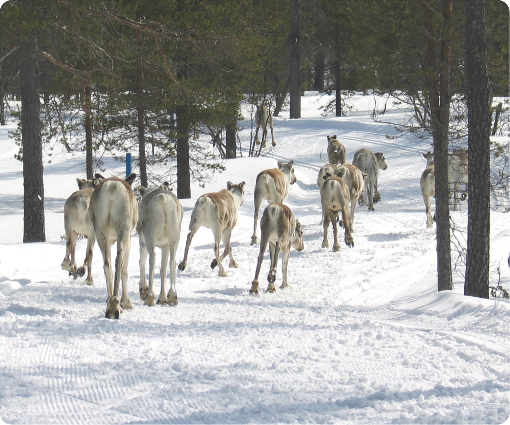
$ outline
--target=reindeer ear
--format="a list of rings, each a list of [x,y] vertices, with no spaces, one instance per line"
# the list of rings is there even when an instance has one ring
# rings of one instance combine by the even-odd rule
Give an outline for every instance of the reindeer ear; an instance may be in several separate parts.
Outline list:
[[[138,191],[142,197],[143,197],[147,190],[148,189],[142,186],[139,186],[138,189]]]
[[[325,175],[323,177],[324,181],[325,180],[331,177],[331,174],[329,173],[325,173]]]
[[[164,186],[169,187],[169,182],[165,181],[163,184]]]
[[[232,186],[232,182],[228,181],[227,184],[227,189],[230,190]]]
[[[278,161],[277,164],[278,164],[278,168],[281,169],[283,165],[284,164],[280,161]]]
[[[334,134],[333,139],[337,139],[337,135],[335,135]]]
[[[131,186],[134,181],[135,180],[137,176],[136,173],[132,173],[124,180]]]
[[[244,182],[246,181],[242,181],[239,185],[240,188],[243,189],[246,183]]]
[[[82,189],[83,182],[86,180],[82,179],[76,178],[77,183],[80,190]]]
[[[292,166],[293,164],[293,160],[290,160],[288,163],[289,166]]]
[[[105,180],[105,176],[104,178],[101,174],[97,173],[96,173],[94,177],[97,179],[101,179]]]

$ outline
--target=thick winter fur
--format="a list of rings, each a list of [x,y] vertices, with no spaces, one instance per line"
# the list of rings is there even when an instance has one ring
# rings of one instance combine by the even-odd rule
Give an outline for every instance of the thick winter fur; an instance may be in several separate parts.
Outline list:
[[[131,185],[136,178],[136,174],[132,174],[124,180],[116,177],[105,179],[101,175],[96,175],[95,188],[90,201],[90,214],[96,236],[104,261],[104,270],[108,295],[105,318],[119,318],[121,311],[121,307],[125,309],[131,309],[132,305],[129,299],[127,284],[128,278],[128,264],[131,241],[131,235],[137,223],[138,211],[136,200],[132,190]],[[114,276],[111,259],[111,247],[117,241],[117,253],[115,263],[115,274]],[[119,287],[122,279],[122,298],[119,299]]]
[[[211,264],[211,268],[219,266],[219,276],[226,277],[227,275],[222,265],[222,261],[228,254],[230,259],[229,267],[239,267],[233,258],[230,243],[231,234],[232,230],[237,224],[238,211],[244,200],[244,191],[245,181],[235,185],[228,181],[227,188],[217,192],[205,194],[198,198],[192,213],[187,238],[183,261],[179,265],[179,270],[183,271],[187,265],[187,258],[191,242],[195,234],[202,225],[211,229],[214,235],[214,248],[215,258]],[[222,255],[219,254],[219,246],[222,239],[225,249]]]
[[[317,183],[319,190],[321,189],[326,179],[326,178],[330,177],[334,175],[336,170],[337,170],[337,166],[334,164],[324,164],[319,171],[317,179]]]
[[[180,202],[166,184],[161,186],[147,189],[140,186],[138,190],[142,197],[138,204],[139,220],[136,228],[139,236],[140,256],[140,276],[139,289],[141,299],[145,301],[145,305],[154,306],[156,301],[154,289],[154,280],[156,253],[156,247],[160,248],[162,252],[160,273],[161,277],[161,288],[157,303],[162,304],[177,305],[178,301],[176,289],[176,253],[180,236],[183,212]],[[167,295],[166,288],[167,269],[170,265],[170,288]],[[146,264],[147,256],[149,256],[149,286],[146,281]]]
[[[353,232],[354,228],[353,226],[355,209],[359,199],[363,192],[368,175],[362,172],[355,166],[351,164],[346,163],[338,167],[334,175],[341,178],[348,187],[350,195],[350,231]]]
[[[287,272],[291,246],[298,251],[302,251],[304,248],[301,226],[292,213],[290,208],[280,203],[272,203],[265,208],[261,221],[261,235],[260,250],[257,263],[255,277],[252,283],[250,294],[257,294],[259,290],[259,285],[258,278],[266,248],[269,242],[270,259],[271,259],[270,271],[268,275],[268,292],[275,292],[275,288],[274,283],[276,279],[278,258],[280,250],[282,251],[282,264],[283,282],[280,288],[288,287]]]
[[[320,191],[323,216],[324,237],[322,244],[323,248],[329,248],[327,233],[330,219],[333,225],[334,241],[333,251],[339,251],[340,247],[337,235],[338,232],[337,225],[338,212],[342,212],[342,218],[344,223],[350,223],[350,217],[349,208],[350,196],[348,187],[341,178],[335,176],[327,179]],[[344,225],[345,235],[345,244],[350,247],[354,247],[354,242],[350,230],[350,226]]]
[[[62,269],[66,270],[75,277],[85,275],[85,267],[87,270],[86,284],[93,285],[93,279],[91,273],[92,258],[95,241],[95,235],[93,226],[89,216],[89,205],[91,196],[93,192],[93,180],[77,179],[79,190],[73,193],[66,201],[64,205],[64,223],[66,235],[66,255],[61,265]],[[87,242],[86,255],[83,266],[77,268],[75,257],[76,240],[80,234],[87,238]]]
[[[464,188],[460,197],[460,201],[467,198],[468,172],[468,153],[462,149],[458,149],[450,153],[448,159],[448,178],[450,190],[450,202],[453,206],[453,210],[458,210],[460,185],[463,184]],[[421,154],[427,159],[427,166],[434,163],[434,153],[429,151]],[[453,202],[451,201],[453,197]]]
[[[346,151],[344,146],[337,140],[337,136],[335,135],[331,137],[327,135],[328,145],[327,151],[330,164],[339,165],[343,165],[346,161]]]
[[[387,166],[384,155],[383,153],[379,152],[374,153],[367,149],[363,148],[355,153],[352,164],[368,176],[365,185],[365,189],[362,196],[363,204],[368,206],[369,211],[374,211],[374,204],[378,202],[381,198],[378,189],[378,181],[379,169],[386,170]]]
[[[420,184],[423,198],[426,210],[427,220],[427,228],[431,228],[433,225],[433,218],[431,210],[431,201],[435,196],[435,177],[434,170],[435,172],[434,162],[426,167],[421,176],[420,180]]]
[[[263,105],[261,106],[257,105],[256,116],[256,123],[255,140],[257,144],[261,144],[258,136],[259,129],[262,128],[262,147],[266,147],[267,135],[267,126],[269,125],[271,131],[272,143],[272,147],[277,146],[274,140],[273,127],[273,120],[272,115],[270,110]]]
[[[254,229],[251,243],[252,245],[258,243],[257,232],[257,225],[259,208],[263,200],[266,199],[271,203],[276,202],[281,203],[287,198],[289,190],[289,186],[297,181],[294,171],[293,162],[292,160],[286,164],[278,161],[278,168],[270,169],[260,172],[257,176],[254,193],[254,205],[255,209],[254,214]]]

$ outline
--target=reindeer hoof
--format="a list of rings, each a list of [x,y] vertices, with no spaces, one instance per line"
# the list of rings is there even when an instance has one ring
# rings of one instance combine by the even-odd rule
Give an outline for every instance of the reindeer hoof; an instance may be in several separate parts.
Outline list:
[[[178,267],[179,271],[184,271],[187,265],[187,263],[183,261],[180,263],[179,263]]]
[[[344,224],[343,220],[338,220],[338,223],[340,227],[344,228]]]
[[[258,239],[257,236],[253,235],[251,241],[251,245],[256,245],[258,243]]]
[[[139,287],[139,292],[141,300],[145,300],[147,299],[148,287],[149,286]]]
[[[257,279],[256,278],[253,282],[252,280],[252,286],[249,292],[251,296],[252,295],[257,295],[259,292],[259,283]]]
[[[276,143],[274,142],[272,142],[272,146],[275,147],[276,147]]]
[[[373,202],[374,204],[379,202],[381,199],[380,195],[378,193],[375,197],[374,195]]]
[[[105,313],[105,318],[112,319],[110,318],[119,319],[121,311],[120,304],[118,297],[111,297],[113,298],[109,299],[107,309]]]
[[[166,303],[170,306],[177,306],[178,304],[177,294],[171,294],[169,293],[167,297]]]
[[[286,284],[281,283],[283,284],[280,286],[280,289],[290,288],[290,285]]]
[[[229,267],[232,268],[239,268],[239,265],[234,261],[233,261],[229,263]]]
[[[83,277],[85,273],[85,269],[82,265],[81,267],[79,267],[76,271],[77,276],[82,277]]]
[[[371,211],[375,211],[373,204],[369,204],[368,206],[368,210]]]
[[[268,275],[267,279],[270,284],[273,284],[275,282],[276,278],[276,272],[275,270],[271,270]]]
[[[364,200],[360,198],[358,201],[358,203],[361,207],[362,206],[365,204]]]
[[[218,264],[216,259],[213,259],[210,266],[212,270],[213,269],[218,265],[216,264]]]
[[[322,243],[322,248],[329,248],[329,243],[326,241]]]
[[[268,285],[267,292],[271,293],[275,293],[276,291],[274,284],[275,283],[271,283]]]
[[[151,306],[155,306],[155,295],[153,294],[151,294],[147,296],[145,300],[144,305]]]
[[[340,251],[340,246],[339,244],[335,244],[333,247],[333,251],[336,252]]]
[[[346,239],[345,242],[346,245],[351,248],[354,247],[354,242],[352,238],[348,239]]]

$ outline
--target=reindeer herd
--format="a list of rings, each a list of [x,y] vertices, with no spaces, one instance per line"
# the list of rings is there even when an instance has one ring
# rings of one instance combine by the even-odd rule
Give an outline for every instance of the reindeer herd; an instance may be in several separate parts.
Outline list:
[[[145,305],[165,304],[174,306],[178,304],[176,285],[176,253],[181,232],[183,208],[167,183],[153,188],[138,187],[141,198],[137,203],[132,187],[137,174],[132,174],[124,180],[116,177],[105,178],[98,173],[92,180],[77,179],[79,189],[66,200],[64,207],[64,220],[66,236],[66,254],[61,267],[75,277],[87,274],[86,283],[93,286],[91,267],[94,244],[97,240],[102,255],[107,291],[106,318],[119,318],[122,310],[133,308],[128,293],[128,263],[132,234],[135,227],[139,236],[140,266],[139,294]],[[352,164],[346,163],[346,149],[335,136],[328,136],[328,162],[319,170],[317,182],[320,192],[324,235],[321,247],[328,248],[328,229],[331,221],[334,238],[333,251],[339,251],[338,226],[344,227],[344,243],[353,248],[354,215],[356,204],[367,206],[369,211],[374,211],[374,206],[381,198],[377,185],[379,170],[387,170],[384,153],[361,149],[354,153]],[[267,292],[275,292],[278,258],[281,250],[283,283],[280,288],[288,287],[287,271],[291,247],[299,251],[304,249],[302,228],[289,207],[283,204],[289,193],[289,187],[297,181],[292,160],[287,163],[278,162],[278,167],[262,171],[257,175],[254,192],[254,227],[251,244],[258,244],[257,227],[259,223],[261,232],[260,247],[254,279],[249,294],[259,293],[259,275],[265,251],[269,245],[270,263]],[[218,267],[218,276],[227,276],[222,264],[225,257],[229,256],[229,267],[238,267],[233,257],[230,242],[232,231],[237,223],[239,209],[243,203],[245,182],[237,184],[227,181],[227,188],[217,192],[204,194],[198,198],[191,215],[183,260],[177,265],[180,271],[186,270],[190,245],[196,232],[203,226],[212,230],[214,237],[214,257],[210,268]],[[428,162],[420,180],[427,216],[427,227],[431,227],[433,221],[430,209],[430,200],[434,195],[434,174],[433,153],[422,153]],[[467,153],[456,150],[450,157],[449,174],[450,183],[457,191],[459,184],[467,182]],[[88,239],[84,265],[78,268],[75,259],[75,245],[79,234]],[[156,248],[161,249],[161,282],[160,293],[157,300],[154,287]],[[258,215],[262,200],[269,201],[258,224]],[[112,264],[111,249],[116,242],[117,251],[114,265]],[[170,287],[166,293],[167,268],[170,275]],[[149,256],[149,283],[146,279],[146,264]],[[220,256],[220,242],[223,242],[224,251]],[[121,281],[123,293],[119,298]],[[458,201],[455,193],[455,209]]]

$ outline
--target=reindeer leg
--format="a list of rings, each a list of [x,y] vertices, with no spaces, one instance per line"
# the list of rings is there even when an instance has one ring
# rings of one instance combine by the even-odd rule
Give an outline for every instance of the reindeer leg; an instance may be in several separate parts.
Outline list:
[[[283,289],[287,287],[289,287],[287,278],[288,274],[288,264],[290,256],[290,252],[291,244],[289,243],[282,251],[282,266],[283,282],[280,288]]]
[[[187,238],[184,256],[184,258],[179,264],[178,268],[180,271],[184,271],[187,265],[187,259],[190,245],[194,235],[198,229],[197,230],[191,231],[188,233]]]
[[[225,249],[223,255],[222,253],[221,262],[225,258],[228,253],[230,261],[229,263],[229,267],[232,268],[237,268],[239,267],[233,257],[232,250],[230,243],[232,228],[226,228],[223,233],[223,242]]]
[[[145,237],[141,233],[139,236],[139,249],[140,255],[139,266],[140,270],[139,291],[140,297],[142,300],[146,300],[148,292],[148,285],[146,279],[146,264],[148,253],[145,241]]]
[[[168,244],[162,247],[161,267],[160,269],[161,281],[161,285],[160,294],[157,301],[158,304],[167,305],[166,283],[167,271],[170,254],[170,244]]]
[[[170,252],[170,288],[167,295],[167,303],[172,306],[176,306],[178,303],[176,288],[176,255],[177,247],[179,240],[177,235],[175,242],[174,241],[169,244]]]
[[[76,271],[75,254],[75,249],[77,237],[77,233],[71,230],[66,232],[66,254],[64,259],[61,265],[62,269],[68,271],[70,276],[73,276],[75,280],[77,277]]]
[[[155,264],[156,256],[155,247],[152,242],[147,246],[147,250],[149,255],[149,283],[145,300],[145,305],[150,306],[155,306],[154,280],[155,268]]]
[[[133,309],[132,304],[129,298],[128,285],[128,264],[130,249],[130,245],[131,241],[129,232],[127,236],[124,240],[122,245],[121,268],[120,270],[122,283],[122,295],[120,304],[122,308],[127,309]],[[121,284],[119,282],[117,285]]]
[[[255,196],[255,200],[254,223],[254,227],[253,234],[251,240],[251,245],[257,244],[258,242],[257,233],[257,229],[258,217],[259,209],[262,201],[263,200],[258,198],[256,193]]]
[[[324,235],[323,237],[322,248],[328,248],[329,246],[328,239],[328,235],[329,221],[330,221],[329,217],[329,213],[326,209],[326,211],[323,210],[323,227]]]
[[[345,226],[344,231],[345,229],[345,235],[344,240],[346,245],[350,247],[354,247],[354,242],[350,231],[350,227],[349,226]],[[349,211],[348,210],[344,208],[342,212],[343,219],[345,223],[349,223],[350,221]]]
[[[270,126],[271,132],[272,142],[272,146],[274,147],[276,146],[276,142],[274,140],[273,127],[272,125]]]
[[[334,241],[333,250],[334,252],[338,252],[340,250],[340,246],[338,242],[338,228],[337,223],[338,213],[336,212],[330,211],[330,218],[332,222],[333,228]],[[347,232],[347,225],[345,228]]]
[[[267,290],[267,292],[273,293],[276,291],[274,283],[276,279],[277,271],[277,266],[280,248],[280,243],[277,241],[274,245],[270,244],[270,249],[271,265],[269,273],[267,279],[269,283]]]
[[[212,262],[210,267],[214,269],[218,264],[219,269],[218,276],[222,277],[226,277],[228,276],[225,271],[222,264],[219,252],[219,248],[220,242],[222,238],[222,232],[218,224],[218,227],[217,227],[213,229],[214,239],[214,248],[215,258]]]
[[[260,249],[258,257],[256,270],[254,279],[252,282],[252,286],[249,292],[250,294],[254,295],[259,293],[259,283],[258,279],[265,251],[267,246],[267,241],[263,234],[262,237],[260,245]]]
[[[87,268],[87,273],[86,284],[91,286],[94,285],[94,284],[91,272],[93,254],[93,250],[95,242],[95,233],[93,233],[88,237],[86,257],[84,264]]]

